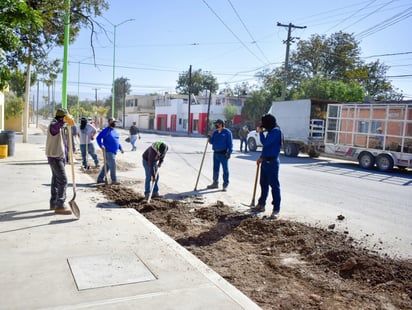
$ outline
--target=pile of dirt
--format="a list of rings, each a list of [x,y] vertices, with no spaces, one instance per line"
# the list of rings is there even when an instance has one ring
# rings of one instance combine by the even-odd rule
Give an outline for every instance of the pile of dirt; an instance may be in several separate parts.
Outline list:
[[[98,188],[106,195],[107,199],[122,207],[135,209],[249,297],[264,309],[411,309],[412,299],[412,262],[393,259],[387,256],[381,256],[364,248],[347,235],[330,230],[311,227],[300,223],[278,219],[269,221],[244,213],[234,212],[232,208],[219,201],[212,205],[202,206],[193,200],[183,201],[156,199],[149,204],[143,197],[127,187],[117,186],[102,186]]]

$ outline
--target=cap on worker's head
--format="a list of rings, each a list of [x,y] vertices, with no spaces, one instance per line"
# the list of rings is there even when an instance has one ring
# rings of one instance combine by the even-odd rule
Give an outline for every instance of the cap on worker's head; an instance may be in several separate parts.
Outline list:
[[[273,115],[268,113],[262,116],[261,121],[262,127],[269,131],[276,127],[277,126],[276,119]]]
[[[382,131],[382,129],[383,128],[379,127],[375,130],[378,131]]]
[[[108,120],[109,124],[112,123],[116,122],[117,120],[114,118],[109,118]]]
[[[216,119],[218,120],[215,120],[214,125],[222,124],[220,125],[224,126],[224,121],[220,119]]]
[[[68,111],[67,110],[63,108],[59,108],[56,112],[56,115],[54,116],[59,117],[63,117],[67,115],[68,115]]]
[[[164,142],[160,141],[158,142],[156,142],[156,147],[159,152],[159,153],[164,154],[167,152],[168,148],[166,144]]]

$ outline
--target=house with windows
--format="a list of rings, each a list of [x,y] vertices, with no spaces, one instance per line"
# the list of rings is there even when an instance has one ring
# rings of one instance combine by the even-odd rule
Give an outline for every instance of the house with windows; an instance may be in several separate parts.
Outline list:
[[[171,94],[167,93],[160,95],[149,96],[133,95],[126,96],[125,103],[125,128],[129,128],[134,120],[140,129],[150,129],[175,132],[184,132],[204,134],[208,131],[207,123],[209,114],[209,124],[217,119],[225,120],[224,111],[228,104],[237,107],[237,112],[233,120],[233,124],[241,123],[241,110],[247,97],[243,96],[210,95],[206,92],[198,96],[191,95],[189,108],[189,95]],[[123,115],[121,111],[117,115]],[[123,121],[122,117],[119,118]]]
[[[189,107],[189,99],[187,95],[172,95],[166,94],[163,96],[158,96],[155,100],[155,129],[164,131],[177,132],[182,132],[206,134],[210,125],[208,127],[208,119],[210,123],[217,119],[225,120],[225,116],[224,111],[228,104],[237,107],[237,112],[233,120],[234,124],[241,122],[241,111],[246,97],[231,97],[224,95],[214,95],[210,96],[206,92],[199,96],[192,95]]]

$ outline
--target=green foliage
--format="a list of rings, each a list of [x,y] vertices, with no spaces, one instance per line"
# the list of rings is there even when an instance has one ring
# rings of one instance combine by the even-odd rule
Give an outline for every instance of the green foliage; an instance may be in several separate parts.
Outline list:
[[[24,100],[20,97],[15,96],[14,94],[9,92],[10,93],[6,93],[5,98],[5,118],[8,119],[13,117],[17,117],[21,116],[24,110]]]
[[[293,99],[303,99],[308,98],[329,100],[341,102],[356,102],[363,101],[365,94],[364,90],[357,82],[353,81],[346,83],[342,81],[333,81],[329,79],[321,77],[320,75],[317,75],[311,79],[306,79],[302,81],[298,90],[294,95]]]
[[[176,90],[178,94],[184,94],[188,95],[190,89],[190,93],[197,95],[204,90],[208,90],[215,94],[219,87],[216,78],[209,73],[205,73],[200,69],[197,70],[192,72],[191,77],[191,87],[189,87],[190,83],[190,76],[189,71],[183,72],[179,77],[177,81],[177,85]]]
[[[66,1],[45,0],[39,1],[0,0],[0,48],[6,57],[0,57],[0,89],[11,79],[10,70],[17,68],[24,63],[29,67],[33,65],[37,71],[48,70],[44,68],[48,62],[47,55],[52,48],[57,45],[63,45],[64,41],[64,29],[65,7]],[[92,31],[92,39],[94,34],[94,27],[100,25],[94,21],[94,16],[100,16],[103,10],[107,9],[109,4],[104,0],[71,0],[70,17],[70,38],[73,43],[79,32],[81,27],[89,27]]]
[[[376,98],[382,93],[389,94],[394,93],[391,83],[385,78],[388,67],[377,61],[366,65],[360,58],[360,47],[353,35],[342,32],[332,34],[328,37],[324,35],[313,35],[307,40],[302,40],[298,42],[296,51],[292,52],[289,62],[288,82],[286,94],[286,99],[313,98],[347,102],[352,101],[363,101],[365,95]],[[271,93],[272,100],[276,100],[280,97],[281,87],[284,76],[284,68],[277,68],[271,71],[259,73],[263,83],[263,89]]]
[[[236,106],[232,106],[231,104],[227,104],[224,110],[224,115],[226,120],[233,121],[233,119],[237,113],[238,110]]]
[[[253,91],[250,95],[250,97],[245,100],[245,103],[242,109],[242,118],[246,121],[252,121],[256,122],[260,119],[263,114],[267,113],[270,107],[273,100],[271,94],[262,89],[261,90]]]

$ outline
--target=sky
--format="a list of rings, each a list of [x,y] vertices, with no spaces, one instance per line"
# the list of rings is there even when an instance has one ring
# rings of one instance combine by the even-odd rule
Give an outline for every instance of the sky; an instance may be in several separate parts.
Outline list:
[[[290,0],[286,1],[266,0],[137,0],[109,0],[109,10],[103,12],[103,16],[96,19],[104,28],[93,41],[95,58],[90,43],[90,30],[85,28],[69,47],[68,86],[67,91],[69,95],[79,95],[81,99],[100,100],[110,97],[114,63],[115,79],[122,77],[130,80],[132,96],[153,93],[174,93],[179,75],[189,69],[209,72],[216,78],[221,88],[246,82],[250,85],[256,85],[255,74],[263,70],[279,67],[285,62],[287,27],[277,26],[292,24],[300,28],[293,28],[291,36],[295,38],[289,49],[294,51],[298,40],[307,40],[314,34],[329,36],[334,33],[342,31],[353,34],[361,49],[361,58],[366,62],[379,61],[390,67],[386,75],[396,89],[403,92],[405,99],[412,99],[412,37],[410,31],[412,24],[412,0]],[[61,103],[62,79],[60,75],[55,86],[56,101]],[[63,48],[55,48],[50,55],[51,59],[63,59]],[[41,85],[40,91],[47,97],[47,89]]]

